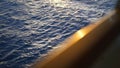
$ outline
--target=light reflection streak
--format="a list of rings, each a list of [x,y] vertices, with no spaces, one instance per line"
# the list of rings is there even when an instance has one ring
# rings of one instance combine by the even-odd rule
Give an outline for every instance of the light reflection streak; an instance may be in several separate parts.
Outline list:
[[[68,0],[49,0],[50,4],[56,7],[60,7],[67,8],[68,4]]]
[[[84,36],[87,34],[79,30],[78,32],[77,30],[77,34],[79,37],[80,38],[84,37]]]

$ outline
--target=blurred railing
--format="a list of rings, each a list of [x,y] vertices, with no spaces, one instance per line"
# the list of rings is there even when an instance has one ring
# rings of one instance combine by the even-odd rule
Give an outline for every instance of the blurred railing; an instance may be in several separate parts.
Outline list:
[[[60,48],[55,50],[48,55],[43,61],[39,61],[32,66],[32,68],[74,68],[72,67],[77,68],[88,68],[88,67],[94,60],[97,56],[97,49],[98,50],[100,51],[98,52],[99,53],[103,51],[102,49],[100,50],[98,49],[102,47],[101,46],[101,45],[96,44],[99,43],[105,43],[100,41],[102,40],[100,39],[106,38],[107,34],[108,36],[110,32],[112,29],[112,33],[114,31],[116,26],[120,25],[119,22],[120,24],[120,8],[119,10],[120,4],[120,0],[119,0],[117,5],[115,9],[116,10],[114,10],[110,13],[104,17],[100,20],[93,24],[91,24],[86,27],[82,29],[81,29],[74,34],[69,38],[61,44],[60,45],[61,47]],[[93,54],[93,48],[95,52],[96,50],[96,54],[95,53]],[[94,57],[95,58],[90,58],[93,57],[93,56],[90,55],[96,55]],[[78,65],[80,66],[77,66]]]

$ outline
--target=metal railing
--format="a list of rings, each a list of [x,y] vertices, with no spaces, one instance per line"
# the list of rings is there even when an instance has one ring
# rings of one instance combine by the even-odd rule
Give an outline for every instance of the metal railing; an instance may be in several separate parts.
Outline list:
[[[119,0],[115,8],[115,10],[114,10],[109,14],[101,19],[102,20],[97,21],[97,23],[88,25],[88,26],[78,31],[69,38],[64,42],[62,43],[64,44],[60,44],[61,47],[60,48],[55,50],[48,55],[43,61],[39,61],[35,63],[32,67],[33,68],[73,68],[73,67],[75,62],[79,59],[81,58],[80,63],[82,63],[84,65],[86,64],[87,66],[87,62],[83,62],[83,59],[82,58],[87,56],[89,59],[89,56],[85,54],[90,54],[91,49],[95,47],[96,45],[97,47],[96,43],[100,41],[111,29],[115,29],[113,28],[120,23],[120,10],[119,12],[120,8],[120,0]],[[79,67],[83,68],[82,65],[80,66]],[[74,68],[78,68],[76,67],[74,67]]]

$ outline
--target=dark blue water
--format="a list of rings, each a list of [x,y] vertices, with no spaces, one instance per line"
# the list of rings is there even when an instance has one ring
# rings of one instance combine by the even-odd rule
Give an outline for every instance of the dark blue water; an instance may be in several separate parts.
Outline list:
[[[57,45],[63,41],[75,32],[80,29],[96,21],[105,15],[113,9],[117,0],[63,0],[65,1],[59,0],[0,0],[0,68],[25,68],[29,67],[39,58],[41,58],[47,55],[49,51],[50,51],[56,47],[57,47]]]

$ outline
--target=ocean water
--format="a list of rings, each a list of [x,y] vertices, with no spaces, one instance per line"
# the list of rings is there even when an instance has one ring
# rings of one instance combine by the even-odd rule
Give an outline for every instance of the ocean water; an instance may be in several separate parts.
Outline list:
[[[78,30],[88,25],[93,23],[98,20],[112,10],[113,10],[117,1],[118,0],[0,0],[0,68],[27,68],[31,66],[36,60],[41,59],[46,56],[47,56],[48,53],[55,48],[58,47],[57,45],[64,41],[64,40],[70,36]]]

